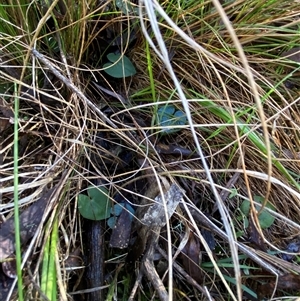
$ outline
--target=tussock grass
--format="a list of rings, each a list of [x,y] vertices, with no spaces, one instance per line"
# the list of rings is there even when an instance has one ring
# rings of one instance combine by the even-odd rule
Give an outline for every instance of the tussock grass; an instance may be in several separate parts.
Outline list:
[[[224,300],[241,300],[249,298],[297,298],[297,292],[280,287],[268,290],[269,277],[280,281],[284,275],[300,273],[297,259],[290,263],[279,258],[289,243],[298,238],[299,230],[299,78],[299,63],[287,59],[285,52],[299,46],[299,2],[295,1],[191,1],[170,1],[161,3],[146,1],[131,6],[139,9],[126,14],[113,2],[79,1],[75,4],[69,1],[55,1],[51,4],[19,2],[14,5],[7,0],[0,8],[0,75],[1,111],[0,184],[2,217],[7,218],[13,214],[13,133],[9,116],[13,111],[13,87],[19,85],[19,148],[18,169],[19,209],[23,210],[51,187],[57,187],[44,214],[41,225],[23,254],[22,264],[30,270],[31,279],[52,301],[57,297],[44,289],[46,279],[56,273],[57,285],[57,296],[63,300],[76,300],[72,293],[82,290],[78,282],[83,276],[85,263],[78,260],[74,263],[75,275],[68,271],[70,258],[81,258],[85,251],[84,221],[78,213],[77,198],[90,185],[105,185],[111,192],[111,200],[115,202],[115,195],[130,190],[133,197],[129,200],[137,203],[142,195],[147,175],[166,176],[186,191],[182,205],[171,220],[160,242],[168,255],[168,280],[165,284],[172,300],[190,298]],[[180,277],[172,264],[172,255],[185,249],[182,241],[188,242],[188,228],[200,244],[202,282],[197,284],[206,289],[206,294],[197,292]],[[103,288],[103,297],[128,298],[135,279],[121,266],[111,262],[116,258],[117,263],[124,262],[123,252],[107,248],[111,231],[103,221],[104,232],[105,273],[111,275],[110,288]],[[270,252],[263,252],[250,240],[239,208],[244,199],[249,199],[254,209],[253,198],[256,194],[262,196],[276,207],[275,222],[269,229],[261,230],[255,212],[253,218],[260,241]],[[107,53],[116,50],[127,54],[137,69],[137,76],[120,80],[108,77],[102,69]],[[164,104],[172,104],[187,114],[188,124],[179,126],[180,131],[169,135],[162,135],[163,128],[156,124],[157,109]],[[103,111],[111,119],[108,124],[76,91],[69,88],[55,77],[43,61],[32,55],[32,46],[44,55],[52,66],[64,76],[87,97],[88,101]],[[58,225],[58,238],[52,251],[55,257],[50,274],[41,280],[39,274],[47,252],[48,239],[56,229],[56,220]],[[160,154],[155,147],[158,143],[173,144],[199,154],[199,158]],[[134,157],[130,167],[123,169],[119,150]],[[202,229],[214,233],[215,249],[211,251]],[[25,269],[25,300],[38,289],[29,285]],[[140,292],[139,301],[152,297],[153,291],[144,287]],[[93,81],[113,92],[108,94],[95,88]],[[236,182],[227,186],[234,174],[238,174]],[[233,195],[224,199],[225,190]],[[202,216],[203,224],[197,220],[197,214]],[[118,290],[119,279],[125,287]],[[178,257],[174,262],[182,264],[182,260]]]

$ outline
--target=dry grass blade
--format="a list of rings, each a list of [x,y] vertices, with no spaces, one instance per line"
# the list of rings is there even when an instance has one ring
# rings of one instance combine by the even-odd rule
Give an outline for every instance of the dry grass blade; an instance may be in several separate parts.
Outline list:
[[[19,207],[25,216],[47,189],[55,192],[46,208],[32,239],[23,240],[23,259],[26,299],[43,298],[40,281],[46,238],[51,235],[55,214],[59,219],[59,236],[55,257],[58,292],[53,292],[53,299],[74,300],[133,299],[134,294],[145,300],[157,295],[160,300],[192,299],[203,300],[253,300],[295,297],[299,270],[298,245],[300,224],[299,161],[300,148],[299,75],[299,1],[263,1],[259,0],[225,1],[132,1],[115,0],[100,2],[90,0],[66,3],[60,0],[48,3],[19,1],[13,5],[7,0],[0,7],[0,202],[0,221],[4,231],[13,217],[13,162],[12,158],[14,113],[19,114]],[[20,112],[13,112],[13,84],[19,85]],[[0,288],[0,301],[17,298],[6,289]],[[125,77],[109,72],[119,66],[123,74],[132,69],[136,75]],[[181,196],[170,206],[167,198],[177,193]],[[4,254],[10,256],[14,249],[10,248]],[[171,193],[165,194],[171,182]],[[153,223],[152,216],[160,218]],[[143,221],[140,228],[137,219]]]
[[[210,183],[212,191],[216,200],[224,225],[229,236],[229,242],[234,262],[235,262],[234,269],[235,267],[238,300],[241,300],[242,295],[239,280],[241,277],[236,247],[234,243],[234,237],[228,216],[227,210],[222,202],[218,192],[215,188],[215,185],[201,147],[195,131],[194,124],[188,102],[179,82],[170,63],[168,52],[158,26],[154,9],[155,8],[166,18],[172,23],[176,31],[181,31],[166,15],[158,3],[154,0],[154,7],[152,2],[145,1],[146,9],[150,19],[151,25],[160,47],[161,55],[157,49],[156,52],[165,63],[167,69],[171,76],[172,80],[173,80],[184,108],[190,127],[193,138],[195,144]],[[172,273],[171,256],[169,262],[169,286],[172,287]],[[144,26],[143,28],[144,33],[152,47],[156,48],[152,42]],[[143,17],[140,11],[141,23],[143,25]],[[231,293],[231,297],[235,300],[235,294]],[[183,34],[184,38],[191,39],[185,34]],[[169,248],[169,254],[171,255],[171,247]],[[170,295],[170,300],[172,299],[172,295]]]
[[[116,127],[99,108],[95,105],[73,84],[65,77],[61,74],[59,72],[55,67],[53,67],[49,60],[48,60],[40,53],[35,49],[32,49],[32,51],[33,55],[42,61],[51,71],[55,76],[59,79],[69,88],[81,98],[89,107],[97,113],[100,117],[114,128],[116,128]]]

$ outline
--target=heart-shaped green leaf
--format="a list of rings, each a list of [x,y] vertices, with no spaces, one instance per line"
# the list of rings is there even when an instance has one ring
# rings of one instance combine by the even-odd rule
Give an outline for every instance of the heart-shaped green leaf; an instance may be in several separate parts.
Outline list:
[[[259,223],[261,228],[264,229],[268,228],[274,223],[275,219],[275,217],[265,209],[263,209],[259,215],[258,218]],[[242,212],[244,215],[248,216],[250,211],[250,204],[249,200],[244,200],[240,208]],[[264,199],[263,197],[259,196],[255,195],[257,196],[254,196],[254,201],[260,204],[255,205],[256,210],[259,212],[261,208],[261,205],[258,205],[263,203]],[[265,207],[266,207],[274,211],[276,211],[274,206],[270,203],[268,201]]]
[[[162,126],[183,125],[187,123],[187,119],[185,114],[184,112],[180,110],[176,110],[176,107],[172,105],[167,105],[159,108],[157,112],[157,121],[158,125]],[[180,129],[178,128],[167,128],[162,130],[162,133],[168,133],[168,134],[180,131]]]
[[[128,57],[124,56],[126,55],[118,54],[111,53],[107,55],[107,57],[110,62],[103,65],[104,69],[105,72],[111,76],[117,78],[122,78],[132,76],[136,74],[136,70],[134,66]]]
[[[78,198],[78,208],[80,213],[84,218],[92,220],[102,220],[107,218],[110,216],[111,204],[108,195],[108,190],[103,187],[97,187],[90,186],[88,189],[88,195],[80,194]]]

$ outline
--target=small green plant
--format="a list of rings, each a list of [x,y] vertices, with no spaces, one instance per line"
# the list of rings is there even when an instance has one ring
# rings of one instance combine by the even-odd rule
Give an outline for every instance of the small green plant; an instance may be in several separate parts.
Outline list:
[[[181,130],[180,128],[170,128],[170,126],[179,125],[184,125],[187,123],[187,119],[186,115],[183,111],[179,110],[178,111],[174,105],[169,105],[168,103],[168,105],[161,107],[157,110],[157,124],[160,126],[165,126],[169,128],[165,128],[161,130],[163,134],[168,134],[177,132]]]
[[[274,223],[275,219],[275,218],[268,210],[264,209],[263,209],[258,216],[258,220],[261,228],[264,229],[269,228]],[[240,207],[241,212],[246,216],[245,221],[245,226],[247,227],[249,223],[247,216],[249,215],[250,209],[250,201],[248,200],[244,200]],[[264,202],[264,198],[260,196],[256,195],[255,197],[254,195],[254,201],[259,204],[255,205],[256,210],[259,212],[261,208],[261,204]],[[265,207],[270,209],[274,211],[276,211],[275,207],[271,204],[272,203],[267,202]]]
[[[127,203],[121,202],[122,203],[115,204],[111,209],[111,216],[107,221],[107,225],[112,229],[114,228],[117,220],[117,218],[121,213],[123,209],[127,210],[131,213],[130,218],[132,219],[134,215],[135,210],[133,209],[131,205]]]
[[[138,6],[130,4],[128,1],[120,0],[116,0],[115,3],[116,5],[125,15],[132,14],[137,16],[139,12]]]
[[[78,208],[80,213],[84,218],[92,220],[102,220],[106,219],[110,216],[111,212],[111,203],[108,194],[108,190],[104,187],[99,187],[89,186],[87,190],[88,195],[83,194],[79,194],[78,201]]]
[[[51,301],[57,300],[57,277],[55,261],[55,255],[57,251],[58,231],[58,220],[56,216],[53,226],[52,234],[48,236],[44,251],[43,260],[42,270],[41,275],[41,289],[48,298]]]
[[[236,197],[238,194],[238,190],[236,188],[232,188],[231,190],[230,188],[230,192],[229,199]]]
[[[109,75],[115,78],[122,78],[132,76],[136,74],[136,69],[128,57],[122,54],[108,53],[107,57],[110,62],[104,64],[103,67],[105,72]]]
[[[249,275],[251,271],[259,270],[259,268],[251,266],[246,263],[247,257],[246,255],[239,255],[239,257],[238,257],[240,261],[244,261],[239,265],[240,269],[242,269],[245,275]],[[215,263],[217,264],[219,268],[226,269],[235,267],[231,257],[227,257],[225,258],[220,259]],[[209,273],[215,274],[214,266],[212,262],[204,262],[201,264],[201,268],[205,270]],[[242,290],[246,292],[255,298],[257,298],[257,294],[252,290],[248,287],[242,284]],[[230,283],[236,285],[236,280],[232,277],[229,276],[223,273],[223,277]]]

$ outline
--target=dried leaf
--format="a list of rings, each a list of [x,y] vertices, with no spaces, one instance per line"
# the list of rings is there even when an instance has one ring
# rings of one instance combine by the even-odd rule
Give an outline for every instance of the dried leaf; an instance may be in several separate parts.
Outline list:
[[[136,231],[138,235],[134,245],[129,252],[127,258],[127,262],[134,262],[144,253],[147,242],[149,233],[153,234],[152,230],[165,226],[166,222],[165,208],[163,203],[163,199],[161,195],[159,195],[154,199],[155,203],[146,209],[148,210],[144,214],[144,210],[138,211],[137,209],[136,215],[139,220]],[[168,190],[164,195],[165,200],[167,208],[167,215],[169,219],[172,216],[175,210],[183,195],[183,191],[176,185],[172,184]]]
[[[0,99],[0,114],[1,112],[4,117],[1,117],[0,115],[0,133],[10,126],[11,125],[10,120],[12,118],[14,118],[14,113],[13,111],[4,100],[1,96]]]
[[[300,275],[289,273],[290,274],[280,275],[276,287],[276,279],[273,280],[266,284],[261,285],[259,288],[259,294],[260,298],[266,298],[264,297],[269,296],[273,293],[274,289],[279,290],[290,290],[299,291],[300,289]]]
[[[255,246],[261,250],[266,252],[266,245],[265,247],[264,241],[256,227],[254,223],[251,215],[249,218],[249,225],[247,229],[248,234],[250,242],[254,244]]]
[[[200,258],[201,254],[200,245],[199,239],[195,236],[193,232],[191,230],[189,237],[189,239],[182,252],[184,255],[182,256],[183,264],[184,269],[188,272],[191,277],[199,283],[202,283],[203,277],[202,272],[199,266],[200,266]]]
[[[216,246],[216,242],[214,238],[213,232],[210,231],[204,228],[202,230],[201,228],[201,233],[206,242],[210,249],[211,250],[213,251],[214,250]]]
[[[11,124],[9,119],[7,118],[0,117],[0,133],[7,129]]]
[[[169,144],[157,143],[155,147],[156,151],[160,154],[167,154],[180,156],[187,157],[191,156],[193,158],[198,158],[199,156],[198,154],[186,148],[184,148],[175,144]]]
[[[38,201],[34,203],[20,214],[20,234],[21,244],[25,244],[35,233],[41,221],[45,207],[46,207],[54,188],[52,188],[41,197]],[[1,228],[0,235],[0,261],[2,261],[14,253],[15,249],[14,217],[11,217],[3,223]]]
[[[1,96],[0,99],[0,111],[3,115],[4,117],[8,118],[12,118],[14,117],[14,113],[13,111],[4,100]]]
[[[79,247],[69,254],[69,255],[65,261],[64,264],[68,273],[74,272],[74,274],[80,274],[80,270],[78,270],[78,267],[82,266],[84,264],[83,261],[81,253],[81,249]]]
[[[8,277],[12,279],[16,278],[16,261],[13,255],[12,254],[8,260],[2,263],[2,270],[4,274]]]
[[[165,226],[166,222],[165,208],[163,202],[163,197],[160,195],[154,199],[155,203],[151,206],[150,206],[145,214],[141,219],[141,223],[149,227],[157,227],[155,226],[161,227]],[[166,202],[168,220],[172,216],[183,195],[182,191],[176,184],[172,184],[169,190],[165,193],[164,197]]]

